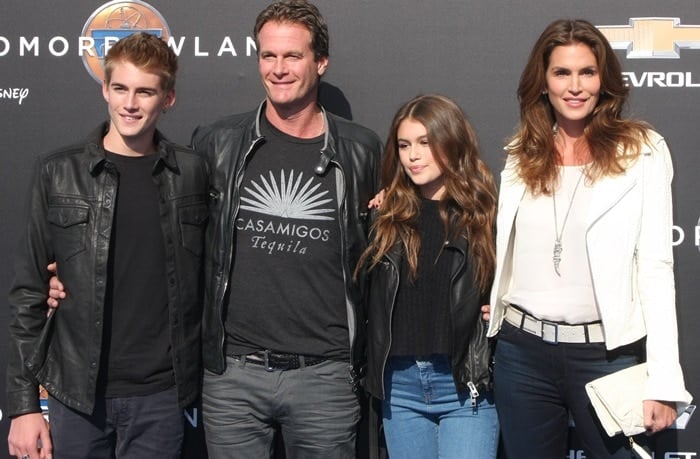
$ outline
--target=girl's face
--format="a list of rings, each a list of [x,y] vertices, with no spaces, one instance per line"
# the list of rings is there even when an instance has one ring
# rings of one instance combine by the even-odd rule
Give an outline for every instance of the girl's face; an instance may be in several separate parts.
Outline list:
[[[443,174],[438,164],[435,160],[429,144],[425,126],[421,123],[408,117],[400,123],[397,133],[397,141],[400,160],[405,172],[414,184],[418,186],[423,197],[432,200],[439,200],[445,191]]]
[[[589,46],[582,43],[576,43],[570,45],[558,46],[553,49],[546,72],[546,90],[550,102],[554,110],[557,123],[561,126],[566,126],[582,128],[588,117],[593,111],[598,102],[601,90],[601,79],[596,58]]]

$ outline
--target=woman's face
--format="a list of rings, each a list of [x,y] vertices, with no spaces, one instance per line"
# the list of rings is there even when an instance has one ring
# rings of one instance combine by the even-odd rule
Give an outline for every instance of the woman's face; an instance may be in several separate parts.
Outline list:
[[[553,49],[546,72],[546,92],[555,114],[556,120],[560,127],[575,127],[582,129],[588,117],[593,111],[598,102],[601,89],[601,79],[596,58],[589,46],[582,43],[577,43],[569,45],[558,46]]]
[[[432,200],[439,200],[445,191],[443,174],[438,164],[435,160],[429,144],[425,125],[411,118],[407,118],[401,122],[397,131],[397,143],[400,160],[405,172],[414,184],[418,186],[423,197]]]

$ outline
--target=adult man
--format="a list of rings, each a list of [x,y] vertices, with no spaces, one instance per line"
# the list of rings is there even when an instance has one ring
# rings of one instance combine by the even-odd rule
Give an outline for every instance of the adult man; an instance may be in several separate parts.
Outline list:
[[[86,141],[54,151],[38,160],[30,193],[27,224],[18,253],[10,299],[14,314],[10,324],[11,348],[8,370],[8,412],[12,419],[8,441],[10,454],[23,458],[70,457],[108,458],[115,457],[158,457],[179,458],[184,429],[183,407],[196,399],[199,390],[201,293],[199,283],[205,223],[208,175],[206,162],[189,150],[166,141],[155,127],[160,115],[174,105],[177,58],[164,42],[150,34],[136,33],[116,43],[107,53],[102,91],[111,121],[100,126]],[[59,309],[46,314],[45,293],[49,274],[43,267],[56,260],[62,282],[70,292]],[[39,383],[49,392],[50,433],[39,407]]]
[[[354,458],[359,405],[354,389],[358,378],[363,318],[359,316],[360,291],[350,280],[358,256],[367,244],[367,203],[378,188],[377,177],[381,144],[375,133],[328,113],[318,104],[318,86],[328,64],[328,29],[317,8],[306,1],[286,0],[272,4],[259,14],[254,30],[258,51],[259,70],[266,93],[265,101],[253,112],[232,116],[195,131],[192,146],[206,156],[213,171],[205,269],[205,307],[203,327],[204,364],[203,411],[208,452],[211,457],[265,457],[271,455],[274,433],[278,425],[284,437],[287,457]]]

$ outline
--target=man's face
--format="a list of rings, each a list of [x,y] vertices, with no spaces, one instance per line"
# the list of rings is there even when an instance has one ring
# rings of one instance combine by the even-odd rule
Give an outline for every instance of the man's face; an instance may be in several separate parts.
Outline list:
[[[295,113],[316,102],[319,82],[328,64],[328,57],[322,57],[316,60],[311,44],[311,34],[307,28],[302,25],[293,23],[267,22],[260,30],[258,35],[259,51],[259,70],[267,95],[268,102],[280,111],[288,113]]]
[[[116,145],[123,150],[125,146],[127,151],[113,151],[120,154],[145,154],[152,145],[157,122],[162,111],[170,107],[174,103],[175,95],[174,90],[166,91],[161,87],[161,77],[137,67],[129,62],[122,61],[116,63],[113,69],[109,83],[103,82],[103,95],[108,105],[110,121],[109,141],[116,140],[120,145]]]

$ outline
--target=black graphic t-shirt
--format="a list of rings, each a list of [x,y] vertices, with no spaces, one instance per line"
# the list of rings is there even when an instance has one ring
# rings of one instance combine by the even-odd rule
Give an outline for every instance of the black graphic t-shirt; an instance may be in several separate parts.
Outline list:
[[[265,121],[262,127],[266,142],[249,158],[241,186],[241,202],[235,225],[235,253],[230,284],[228,313],[226,317],[227,354],[237,355],[268,349],[279,352],[322,356],[345,361],[349,356],[349,344],[341,254],[341,241],[338,218],[338,203],[335,169],[331,167],[323,176],[316,175],[313,170],[318,161],[323,138],[299,139],[285,135]]]

